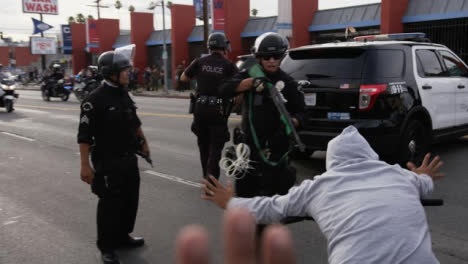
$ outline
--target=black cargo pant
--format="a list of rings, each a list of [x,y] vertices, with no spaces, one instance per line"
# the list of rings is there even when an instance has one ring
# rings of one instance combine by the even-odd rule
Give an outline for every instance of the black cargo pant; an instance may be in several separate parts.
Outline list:
[[[102,251],[112,250],[118,248],[120,244],[128,238],[128,234],[132,232],[134,228],[137,213],[139,198],[139,192],[140,178],[136,154],[129,154],[116,158],[112,158],[93,160],[93,165],[95,169],[95,177],[92,184],[92,190],[99,198],[97,209],[97,231],[98,235],[97,242],[97,247]]]
[[[203,177],[207,178],[208,174],[212,175],[218,180],[220,173],[219,161],[220,161],[225,142],[229,141],[229,131],[227,126],[227,122],[220,111],[218,106],[213,106],[197,104],[194,111],[194,120],[191,127],[192,132],[197,136],[197,141],[200,153],[200,159],[203,172]]]
[[[294,167],[290,166],[288,157],[281,159],[284,154],[288,151],[289,147],[288,138],[279,133],[273,136],[268,145],[270,149],[270,161],[281,161],[275,166],[273,166],[264,162],[251,138],[245,138],[244,141],[249,146],[251,153],[250,157],[252,169],[248,170],[243,178],[236,180],[235,185],[235,192],[238,197],[249,198],[257,196],[272,196],[277,194],[282,195],[287,194],[290,188],[295,184],[296,178],[296,171]]]

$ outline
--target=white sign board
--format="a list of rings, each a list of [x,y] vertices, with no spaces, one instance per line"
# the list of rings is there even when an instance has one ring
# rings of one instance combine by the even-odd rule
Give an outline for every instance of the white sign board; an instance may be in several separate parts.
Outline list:
[[[31,49],[31,54],[56,54],[57,50],[57,43],[55,38],[47,38],[35,37],[31,37],[30,45]]]
[[[282,36],[286,38],[288,38],[292,36],[292,5],[291,0],[279,0],[278,3],[278,9],[277,28],[277,32]]]
[[[26,13],[39,13],[53,15],[58,15],[58,0],[23,0],[23,12]]]

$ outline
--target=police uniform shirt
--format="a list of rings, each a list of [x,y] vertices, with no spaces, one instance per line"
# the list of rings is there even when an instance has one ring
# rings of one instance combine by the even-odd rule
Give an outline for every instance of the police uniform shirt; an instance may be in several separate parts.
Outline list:
[[[266,88],[260,93],[254,92],[252,100],[253,122],[257,135],[260,139],[265,138],[270,138],[273,134],[278,132],[281,128],[281,122],[279,117],[279,113],[273,101],[270,97]],[[281,92],[287,101],[285,105],[292,118],[296,118],[301,125],[305,109],[304,95],[298,90],[297,85],[294,79],[280,69],[276,73],[267,74],[267,76],[272,82],[274,84],[279,81],[283,81],[285,85]],[[247,71],[243,70],[237,74],[231,79],[225,82],[220,88],[222,96],[230,97],[234,95],[234,91],[242,80],[250,77]],[[250,134],[250,128],[248,116],[248,98],[249,89],[245,94],[243,98],[242,125],[244,133]]]
[[[128,92],[120,87],[115,87],[104,81],[102,85],[91,93],[81,105],[81,110],[78,137],[78,143],[86,143],[91,145],[95,144],[95,151],[100,154],[111,155],[117,155],[129,152],[134,152],[138,145],[136,130],[141,126],[141,122],[136,113],[136,107]]]
[[[218,96],[218,87],[228,78],[232,77],[237,71],[236,65],[227,59],[220,53],[215,52],[210,55],[205,57],[194,60],[185,71],[185,75],[191,79],[195,78],[197,82],[197,95]]]

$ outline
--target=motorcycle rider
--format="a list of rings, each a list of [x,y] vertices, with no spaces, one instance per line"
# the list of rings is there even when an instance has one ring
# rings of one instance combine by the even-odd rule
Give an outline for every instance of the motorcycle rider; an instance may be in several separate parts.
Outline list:
[[[194,119],[191,128],[192,132],[196,135],[200,153],[200,157],[204,178],[208,179],[208,175],[213,175],[217,180],[220,175],[219,161],[221,158],[221,153],[225,143],[229,140],[229,131],[227,125],[228,114],[226,97],[222,98],[219,94],[218,88],[226,79],[230,78],[237,72],[237,68],[234,63],[225,58],[227,53],[230,48],[230,43],[227,39],[224,33],[217,32],[210,34],[207,43],[207,47],[211,55],[194,60],[182,74],[181,81],[186,82],[193,78],[197,79],[196,98],[194,103]]]
[[[58,81],[64,78],[60,64],[59,64],[56,63],[51,66],[51,70],[52,70],[51,74],[44,78],[45,83],[45,89],[48,89],[49,93],[50,94],[54,94],[57,92],[58,84],[57,86]],[[51,90],[54,88],[56,90]]]

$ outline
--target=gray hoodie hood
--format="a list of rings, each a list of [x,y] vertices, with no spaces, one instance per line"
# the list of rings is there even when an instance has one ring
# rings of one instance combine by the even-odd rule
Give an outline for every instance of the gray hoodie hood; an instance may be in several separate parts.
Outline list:
[[[371,147],[367,141],[362,136],[354,126],[349,126],[344,129],[342,133],[333,139],[328,143],[326,158],[326,167],[327,171],[339,168],[345,166],[354,164],[370,160],[379,160],[379,157],[375,151]]]

